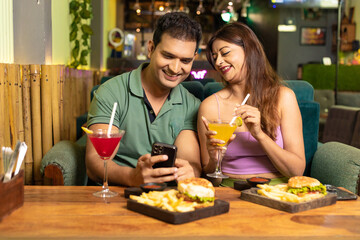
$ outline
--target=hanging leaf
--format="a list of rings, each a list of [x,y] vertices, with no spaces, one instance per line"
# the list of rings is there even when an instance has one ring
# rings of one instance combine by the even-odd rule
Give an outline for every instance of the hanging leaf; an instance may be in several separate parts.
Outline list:
[[[89,24],[81,24],[86,20],[90,19],[93,17],[91,0],[70,0],[69,9],[72,21],[70,25],[70,35],[69,33],[70,42],[75,42],[72,46],[71,52],[72,62],[69,66],[76,68],[80,65],[88,65],[86,58],[91,51],[89,41],[90,37],[93,33],[93,31]],[[80,39],[82,44],[80,46]],[[82,33],[79,32],[80,28]],[[81,40],[80,38],[81,33]]]
[[[89,53],[89,51],[87,50],[82,50],[81,53],[81,57],[86,57]]]
[[[77,14],[74,19],[74,21],[77,25],[78,24],[81,22],[81,19],[80,15]]]
[[[82,31],[87,34],[89,35],[93,35],[93,33],[92,29],[89,25],[85,24],[84,23],[81,27]]]
[[[77,68],[80,64],[79,61],[76,60],[72,62],[71,65],[73,68]]]
[[[77,23],[76,22],[72,22],[72,25],[71,23],[70,27],[72,31],[75,30],[73,31],[78,31]]]
[[[76,48],[73,48],[72,52],[72,56],[74,59],[78,59],[77,58],[79,54],[79,47],[75,47]]]
[[[68,7],[70,7],[70,11],[77,11],[79,9],[80,5],[80,3],[78,1],[74,0],[70,2],[70,6]]]
[[[76,30],[72,30],[74,31],[71,31],[70,36],[70,41],[74,41],[76,39],[77,35],[77,31]]]
[[[86,57],[82,56],[81,58],[80,56],[80,64],[83,65],[87,65],[87,62]]]
[[[80,12],[80,16],[84,19],[89,19],[91,16],[91,12],[85,9],[81,11]]]
[[[89,39],[89,35],[87,33],[83,33],[81,38],[84,40],[85,40]]]

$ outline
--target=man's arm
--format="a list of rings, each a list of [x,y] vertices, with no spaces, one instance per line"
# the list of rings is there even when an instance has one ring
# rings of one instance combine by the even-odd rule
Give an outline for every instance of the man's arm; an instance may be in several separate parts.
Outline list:
[[[177,180],[181,180],[190,177],[199,177],[201,173],[200,152],[199,144],[196,132],[191,130],[182,130],[177,137],[175,141],[175,145],[176,145],[178,149],[177,154],[177,159],[175,163],[176,167],[178,167]]]

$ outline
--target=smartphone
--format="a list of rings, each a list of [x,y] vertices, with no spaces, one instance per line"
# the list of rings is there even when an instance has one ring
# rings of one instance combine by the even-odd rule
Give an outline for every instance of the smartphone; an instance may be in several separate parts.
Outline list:
[[[169,167],[173,167],[175,162],[177,150],[177,147],[174,145],[164,143],[156,142],[154,144],[153,142],[151,156],[162,155],[167,155],[168,157],[169,158],[165,161],[156,163],[153,165],[153,168],[160,168]]]
[[[332,185],[325,184],[327,191],[331,193],[335,193],[337,196],[337,200],[355,200],[357,199],[357,195],[353,193],[343,190]]]

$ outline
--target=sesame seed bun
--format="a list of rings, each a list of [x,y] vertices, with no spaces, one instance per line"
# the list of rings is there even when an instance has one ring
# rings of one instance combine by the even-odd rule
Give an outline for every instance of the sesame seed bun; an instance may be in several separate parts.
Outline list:
[[[320,185],[321,184],[317,179],[309,177],[303,176],[294,176],[296,177],[291,177],[288,181],[288,186],[292,188],[313,187],[315,187]]]

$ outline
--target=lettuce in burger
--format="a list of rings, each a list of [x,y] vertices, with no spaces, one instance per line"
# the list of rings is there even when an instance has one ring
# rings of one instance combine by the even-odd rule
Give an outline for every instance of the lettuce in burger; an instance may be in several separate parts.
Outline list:
[[[288,181],[288,192],[291,193],[295,194],[301,197],[306,195],[309,194],[321,194],[321,196],[325,196],[327,194],[326,187],[320,183],[317,179],[309,177],[303,176],[294,176],[296,177],[291,177]]]
[[[211,182],[203,178],[189,178],[178,182],[178,186],[179,196],[177,197],[183,197],[184,200],[189,201],[201,203],[214,202],[215,198],[215,190]]]

